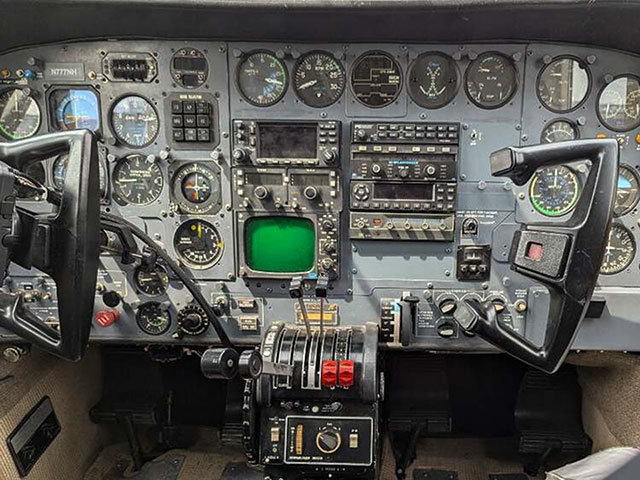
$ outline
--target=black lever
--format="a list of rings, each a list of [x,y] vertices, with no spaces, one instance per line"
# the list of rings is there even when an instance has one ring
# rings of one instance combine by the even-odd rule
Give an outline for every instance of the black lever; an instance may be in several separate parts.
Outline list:
[[[324,330],[324,300],[327,296],[329,278],[325,275],[320,275],[317,280],[315,291],[316,296],[319,300],[319,310],[320,338],[324,337],[323,336]]]
[[[308,337],[311,338],[311,329],[307,311],[306,306],[302,297],[303,296],[302,281],[303,281],[301,276],[297,276],[292,278],[289,289],[289,294],[292,299],[297,299],[298,303],[305,325],[306,332]]]
[[[412,295],[409,293],[401,298],[402,305],[401,308],[401,329],[400,334],[401,344],[404,346],[409,346],[414,329],[417,310],[417,305],[420,300],[417,296]]]

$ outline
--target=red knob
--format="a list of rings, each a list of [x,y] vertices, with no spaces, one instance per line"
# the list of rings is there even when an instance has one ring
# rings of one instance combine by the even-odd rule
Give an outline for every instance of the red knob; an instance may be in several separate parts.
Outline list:
[[[348,360],[344,360],[339,362],[339,382],[342,387],[348,388],[354,385],[355,379],[354,367],[355,367],[354,361]]]
[[[97,312],[95,318],[97,324],[101,327],[105,328],[110,326],[114,323],[119,319],[119,312],[116,310],[105,310]]]
[[[338,376],[338,361],[324,361],[322,365],[321,376],[321,380],[322,386],[329,388],[337,386]]]

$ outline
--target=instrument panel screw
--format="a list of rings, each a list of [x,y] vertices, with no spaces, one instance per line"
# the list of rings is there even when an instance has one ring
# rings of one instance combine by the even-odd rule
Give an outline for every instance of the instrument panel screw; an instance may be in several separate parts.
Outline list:
[[[525,193],[524,192],[520,192],[518,195],[518,197],[520,200],[524,200],[526,197]]]
[[[586,58],[586,62],[590,65],[592,65],[596,62],[597,58],[595,55],[588,55]]]
[[[420,116],[420,118],[424,120],[424,119],[428,118],[427,117],[426,113],[421,113]]]
[[[233,281],[235,278],[234,274],[231,272],[230,271],[227,275],[227,279],[230,281]]]
[[[483,282],[482,284],[482,288],[485,290],[487,290],[489,288],[489,284],[487,282]]]
[[[355,252],[359,251],[358,250],[356,245],[353,245],[352,247],[352,251]]]
[[[353,295],[353,291],[350,287],[349,290],[348,288],[346,292],[349,296]]]
[[[521,137],[522,141],[526,142],[528,140],[528,136],[527,134],[523,134]]]
[[[444,272],[446,277],[449,277],[451,274],[451,272],[447,270],[447,271]]]
[[[357,274],[357,270],[356,268],[352,268],[352,274]]]

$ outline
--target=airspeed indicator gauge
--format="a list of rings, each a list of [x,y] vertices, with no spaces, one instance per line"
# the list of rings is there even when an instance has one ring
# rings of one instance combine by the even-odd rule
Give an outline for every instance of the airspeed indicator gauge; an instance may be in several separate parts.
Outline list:
[[[410,68],[408,75],[408,91],[413,101],[424,108],[433,109],[441,108],[451,102],[457,94],[459,86],[459,78],[458,69],[454,60],[446,54],[435,52],[421,54],[416,58]]]
[[[578,176],[569,168],[565,166],[553,166],[539,169],[534,175],[530,184],[529,194],[530,200],[535,210],[544,215],[550,217],[558,217],[566,214],[573,210],[577,203],[579,198],[581,188]]]
[[[626,269],[631,263],[635,255],[636,249],[635,241],[632,233],[625,227],[619,224],[613,224],[610,230],[607,244],[605,250],[603,260],[600,271],[601,274],[607,275],[611,275],[619,273]]]
[[[310,52],[299,59],[295,68],[293,81],[295,92],[302,102],[311,107],[320,108],[329,106],[338,101],[344,90],[346,81],[344,67],[334,56],[326,52]]]

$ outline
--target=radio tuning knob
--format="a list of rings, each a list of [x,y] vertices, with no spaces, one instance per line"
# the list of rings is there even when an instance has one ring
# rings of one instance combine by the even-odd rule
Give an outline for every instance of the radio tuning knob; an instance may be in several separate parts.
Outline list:
[[[303,190],[303,195],[309,200],[313,200],[318,196],[318,192],[316,188],[312,186],[308,186]]]
[[[324,247],[324,251],[329,254],[333,253],[336,251],[336,247],[335,242],[330,241],[326,243]]]
[[[409,172],[408,169],[401,169],[399,172],[399,176],[402,178],[407,178],[409,176]]]
[[[332,150],[325,150],[323,153],[323,157],[325,162],[328,163],[333,163],[337,160],[337,155],[336,151]]]
[[[433,176],[436,172],[436,170],[434,166],[432,165],[428,165],[425,169],[425,176]]]
[[[321,268],[326,272],[333,270],[334,266],[334,261],[330,258],[324,258],[321,262]]]
[[[249,159],[250,155],[249,151],[246,148],[238,147],[233,150],[232,156],[233,158],[236,162],[243,162]]]
[[[382,173],[382,168],[380,164],[374,163],[371,168],[372,172],[374,175],[378,175]]]
[[[407,220],[404,224],[405,231],[406,230],[411,230],[412,228],[412,224],[408,221]]]
[[[329,219],[326,219],[322,221],[322,230],[326,232],[330,231],[331,230],[335,227],[335,225],[333,221]]]
[[[255,187],[254,192],[253,192],[255,197],[260,200],[265,200],[269,195],[269,191],[266,186],[260,185]]]
[[[359,129],[356,133],[357,138],[360,140],[365,140],[367,136],[367,134],[365,130]]]

